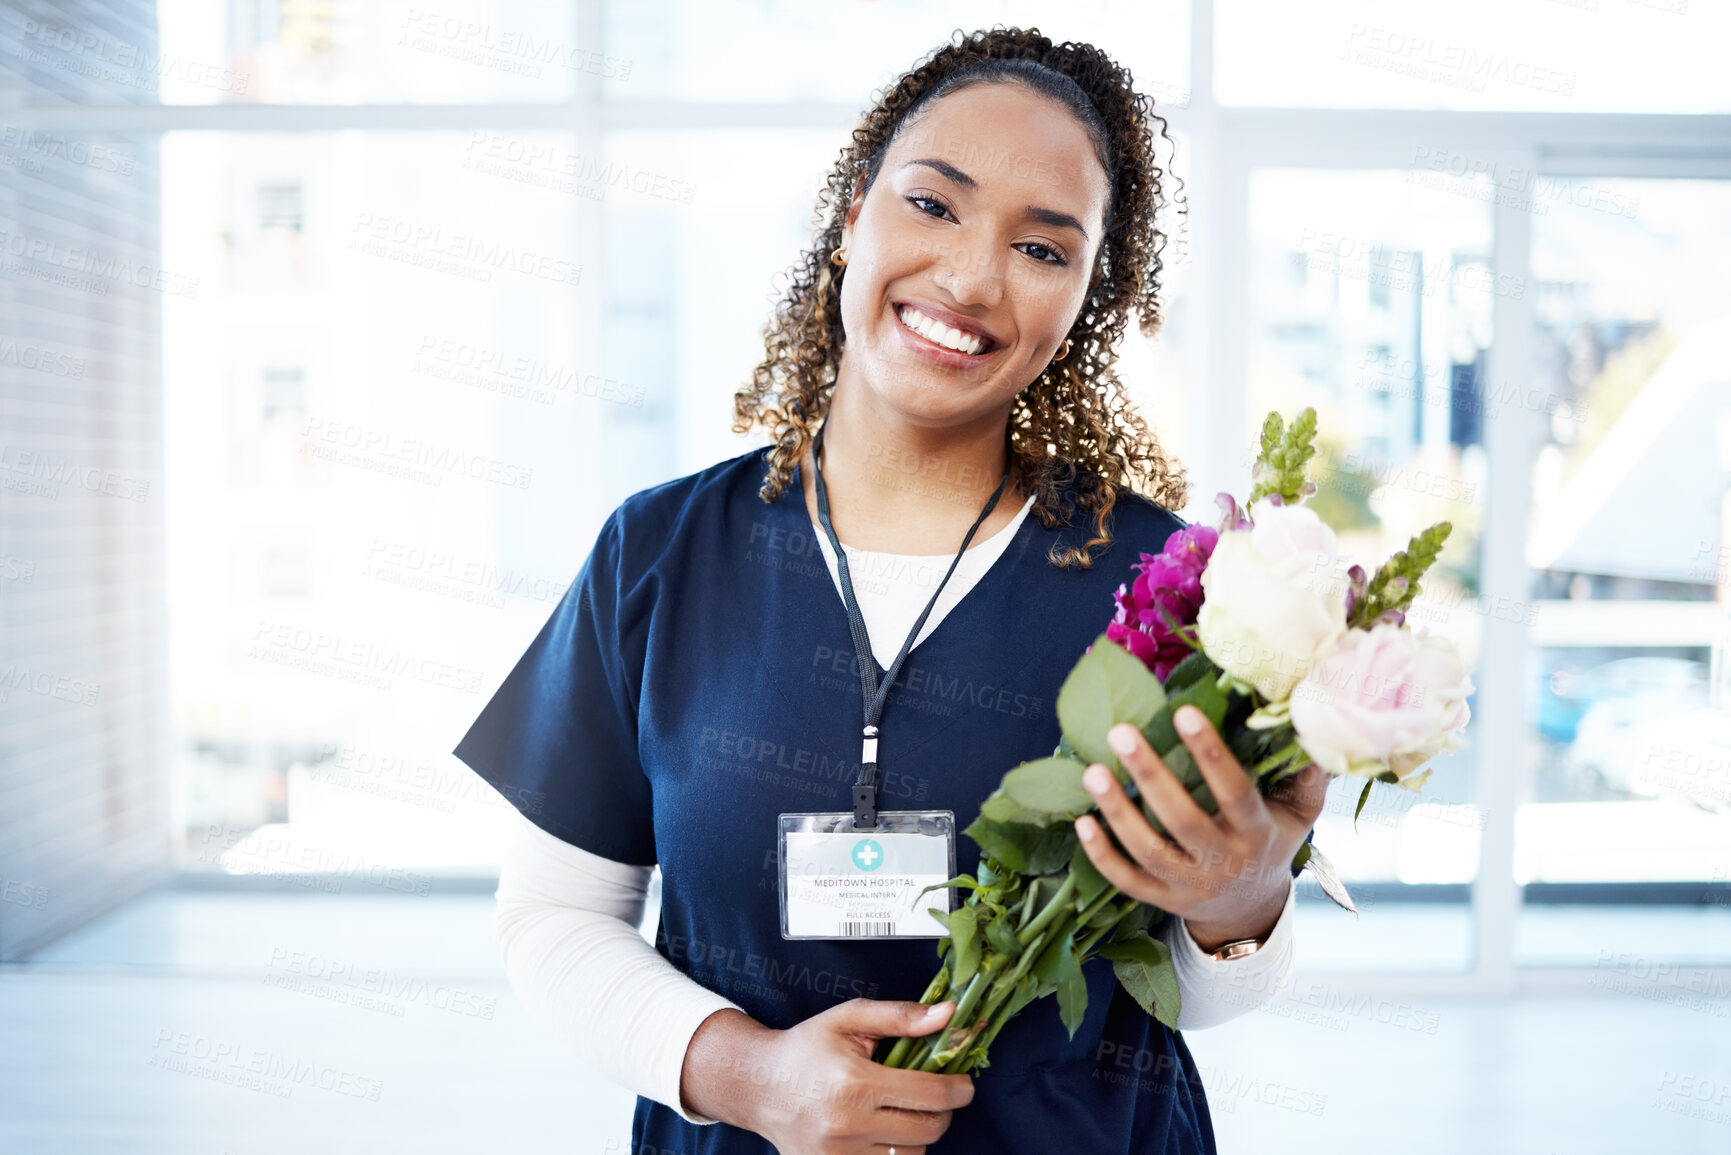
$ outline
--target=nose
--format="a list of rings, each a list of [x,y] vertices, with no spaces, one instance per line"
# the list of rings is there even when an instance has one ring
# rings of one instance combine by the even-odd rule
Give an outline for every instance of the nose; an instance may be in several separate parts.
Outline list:
[[[998,305],[1003,298],[1005,273],[1001,254],[996,255],[988,248],[972,245],[956,246],[935,272],[935,282],[961,306],[976,305],[990,308]]]

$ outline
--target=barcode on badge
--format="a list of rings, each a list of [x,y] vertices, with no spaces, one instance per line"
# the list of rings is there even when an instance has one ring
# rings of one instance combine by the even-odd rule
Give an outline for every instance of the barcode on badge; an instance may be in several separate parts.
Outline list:
[[[840,925],[841,935],[845,937],[886,937],[894,934],[894,923],[887,921],[843,921]]]

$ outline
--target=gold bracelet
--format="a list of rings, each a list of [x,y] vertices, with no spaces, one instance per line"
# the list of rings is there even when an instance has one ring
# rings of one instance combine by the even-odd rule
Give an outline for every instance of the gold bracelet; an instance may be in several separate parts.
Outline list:
[[[1228,943],[1209,953],[1209,957],[1221,961],[1228,961],[1244,957],[1254,953],[1264,945],[1263,940],[1255,939],[1246,939]]]

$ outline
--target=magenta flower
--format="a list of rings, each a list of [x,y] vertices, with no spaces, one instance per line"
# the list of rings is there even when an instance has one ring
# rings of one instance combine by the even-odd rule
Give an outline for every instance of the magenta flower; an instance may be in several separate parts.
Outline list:
[[[1140,574],[1131,584],[1121,585],[1115,595],[1116,614],[1107,628],[1108,637],[1142,661],[1162,682],[1192,650],[1176,629],[1193,625],[1204,599],[1200,579],[1218,540],[1218,532],[1209,526],[1191,525],[1170,535],[1160,555],[1143,553],[1133,567]]]

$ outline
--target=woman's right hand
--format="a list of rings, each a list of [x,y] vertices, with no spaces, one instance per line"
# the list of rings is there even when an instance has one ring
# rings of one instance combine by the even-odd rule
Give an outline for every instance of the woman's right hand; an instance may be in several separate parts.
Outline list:
[[[892,1146],[896,1155],[917,1155],[946,1131],[953,1111],[973,1100],[971,1078],[891,1069],[872,1060],[880,1038],[925,1036],[946,1026],[956,1006],[952,1001],[928,1007],[917,1003],[853,999],[784,1030],[771,1030],[734,1009],[717,1012],[703,1022],[688,1046],[680,1087],[688,1110],[748,1129],[771,1141],[782,1155],[885,1155]]]

